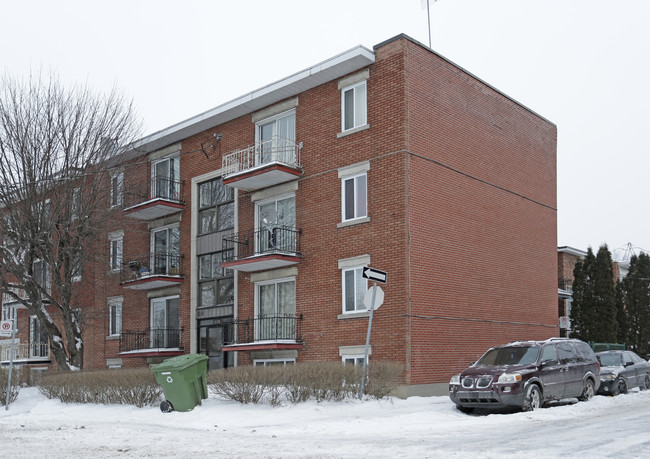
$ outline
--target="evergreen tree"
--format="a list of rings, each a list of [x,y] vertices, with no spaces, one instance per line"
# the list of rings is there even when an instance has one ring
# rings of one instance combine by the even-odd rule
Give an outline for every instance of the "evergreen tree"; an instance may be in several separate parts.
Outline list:
[[[572,336],[586,341],[603,342],[616,342],[618,338],[616,289],[613,271],[611,254],[605,244],[599,248],[596,256],[590,247],[584,260],[578,260],[574,268],[573,299],[571,312],[572,330]]]
[[[650,256],[642,252],[638,257],[636,255],[631,258],[630,265],[628,273],[622,283],[622,294],[626,315],[626,342],[629,348],[634,350],[641,355],[645,355],[650,353]]]
[[[618,329],[616,343],[626,343],[628,339],[628,329],[627,314],[625,306],[625,279],[624,279],[616,283],[616,305]]]
[[[594,267],[594,300],[593,307],[594,311],[593,322],[594,320],[592,341],[612,343],[616,342],[618,337],[618,331],[616,301],[616,290],[612,256],[606,245],[600,247],[596,256],[596,263]]]

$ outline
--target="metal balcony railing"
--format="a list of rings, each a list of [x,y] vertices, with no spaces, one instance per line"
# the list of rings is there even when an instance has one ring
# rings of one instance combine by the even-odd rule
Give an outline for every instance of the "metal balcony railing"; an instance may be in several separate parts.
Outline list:
[[[148,329],[140,331],[123,331],[120,336],[119,347],[119,352],[123,352],[138,351],[156,349],[183,349],[182,334],[182,329],[172,328],[165,328],[163,329]]]
[[[225,172],[224,176],[226,177],[272,163],[279,163],[287,165],[294,168],[300,168],[300,151],[302,147],[302,143],[296,144],[294,140],[275,136],[269,140],[261,142],[255,144],[232,152],[224,156],[222,160],[222,167]]]
[[[149,176],[146,181],[125,187],[124,194],[124,207],[128,208],[139,205],[149,201],[159,199],[184,204],[184,181],[174,180],[164,176]]]
[[[244,319],[234,319],[225,327],[224,344],[249,344],[254,342],[267,341],[285,341],[302,342],[303,338],[302,333],[302,325],[303,315],[287,314],[280,314],[276,315],[260,315],[254,318]]]
[[[227,254],[231,254],[232,259],[225,261],[232,261],[241,260],[253,256],[272,253],[278,253],[296,255],[300,255],[300,242],[301,230],[290,227],[279,226],[272,228],[262,228],[247,232],[232,234],[223,238],[222,243],[222,247]]]
[[[168,254],[150,254],[137,257],[128,258],[127,261],[123,262],[120,271],[120,280],[121,284],[157,276],[168,276],[183,277],[182,266],[182,255]]]
[[[40,360],[49,357],[49,343],[39,342],[37,343],[21,343],[15,344],[14,351],[14,360],[23,360],[38,359]],[[3,345],[1,349],[1,360],[4,362],[8,362],[11,357],[11,349],[10,345]]]

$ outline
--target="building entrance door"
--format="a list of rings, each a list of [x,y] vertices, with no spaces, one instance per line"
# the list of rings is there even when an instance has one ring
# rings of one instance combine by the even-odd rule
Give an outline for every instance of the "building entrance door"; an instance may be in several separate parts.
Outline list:
[[[226,368],[233,365],[231,353],[223,352],[222,348],[224,340],[224,325],[218,323],[214,320],[199,321],[198,333],[199,337],[199,352],[208,356],[208,371],[216,369]]]

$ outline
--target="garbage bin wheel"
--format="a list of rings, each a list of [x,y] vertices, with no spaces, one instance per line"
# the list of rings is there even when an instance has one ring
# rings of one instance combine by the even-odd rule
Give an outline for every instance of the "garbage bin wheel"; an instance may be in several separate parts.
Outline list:
[[[162,401],[160,405],[160,410],[164,413],[168,413],[173,411],[173,405],[168,401]]]

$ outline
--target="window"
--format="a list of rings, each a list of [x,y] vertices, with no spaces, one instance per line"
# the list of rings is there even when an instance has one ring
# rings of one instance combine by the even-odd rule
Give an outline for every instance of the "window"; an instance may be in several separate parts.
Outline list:
[[[343,284],[343,313],[362,311],[368,310],[364,304],[364,297],[367,290],[367,279],[362,276],[363,268],[365,266],[359,266],[355,267],[345,268],[342,270]]]
[[[258,236],[256,241],[257,247],[257,252],[279,251],[288,252],[296,252],[296,219],[295,196],[286,196],[258,203],[256,215],[258,231]]]
[[[163,159],[152,163],[152,197],[175,200],[180,200],[180,158],[176,156]]]
[[[282,279],[256,284],[257,312],[255,334],[257,340],[295,340],[296,336],[296,319],[295,280],[291,279]]]
[[[81,214],[81,208],[82,204],[81,197],[82,199],[81,192],[81,188],[77,187],[73,189],[72,193],[71,216],[72,219],[78,219]]]
[[[30,345],[29,354],[30,358],[43,358],[48,357],[48,336],[46,331],[36,316],[30,316]]]
[[[77,282],[81,281],[82,277],[82,254],[79,252],[75,252],[72,264],[72,269],[71,278],[72,282]]]
[[[179,313],[179,299],[177,295],[174,297],[157,298],[151,300],[151,335],[150,340],[152,348],[178,348],[180,344]]]
[[[33,270],[32,274],[33,276],[33,280],[47,292],[50,293],[50,287],[48,265],[42,260],[38,260],[33,263]]]
[[[199,235],[201,235],[224,230],[234,228],[234,192],[233,188],[223,185],[221,177],[210,181],[199,184]]]
[[[114,207],[122,205],[123,199],[123,194],[124,172],[122,171],[114,174],[110,177],[110,201],[111,207]]]
[[[173,226],[156,230],[152,232],[152,236],[151,247],[153,248],[152,257],[152,263],[154,274],[160,274],[175,275],[180,274],[180,230],[178,226]]]
[[[109,336],[118,336],[121,334],[122,326],[122,301],[113,301],[109,303]]]
[[[364,361],[364,355],[344,355],[346,356],[342,356],[342,361],[344,365],[351,365],[358,366],[356,365],[362,366]]]
[[[123,238],[120,234],[120,236],[113,236],[110,240],[110,270],[115,271],[120,269],[122,264],[123,246]]]
[[[17,306],[15,305],[7,304],[2,306],[2,321],[12,321],[15,327],[17,323],[16,321],[17,317]]]
[[[342,131],[345,131],[362,126],[367,125],[367,95],[366,82],[365,80],[353,85],[343,88],[341,92],[342,100]]]
[[[367,217],[367,175],[365,173],[342,179],[342,220],[347,221]]]
[[[209,307],[224,304],[231,304],[234,300],[234,283],[233,270],[229,269],[225,269],[221,266],[225,259],[232,258],[225,252],[218,252],[210,254],[199,256],[199,307]]]
[[[295,150],[296,146],[295,111],[291,110],[259,122],[256,125],[258,145],[260,156],[258,160],[261,164],[278,161],[288,164],[296,164],[296,159]]]
[[[253,360],[253,366],[261,366],[265,367],[272,366],[284,366],[291,365],[295,364],[295,359],[257,359]]]

